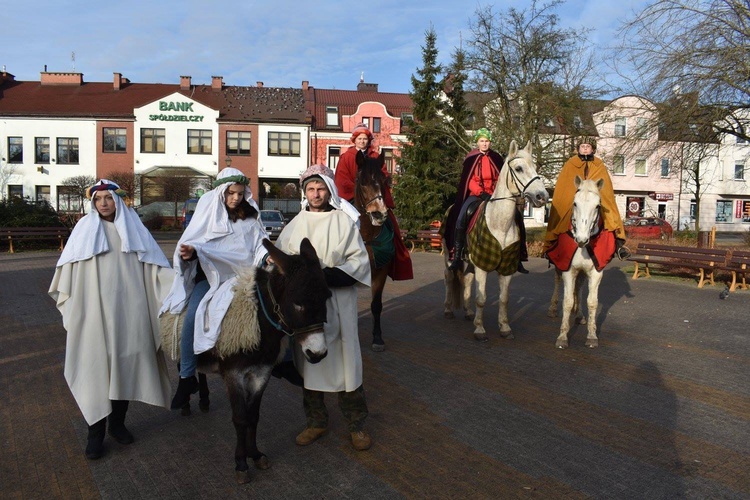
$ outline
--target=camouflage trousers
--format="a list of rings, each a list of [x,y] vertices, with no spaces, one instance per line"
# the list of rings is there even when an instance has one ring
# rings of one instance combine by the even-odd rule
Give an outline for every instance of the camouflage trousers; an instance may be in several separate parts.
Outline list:
[[[344,391],[336,393],[338,397],[338,404],[341,411],[348,424],[348,428],[349,432],[357,432],[363,430],[364,422],[368,415],[368,411],[363,387],[362,385],[353,391],[349,392]],[[303,404],[307,420],[307,427],[318,428],[327,428],[328,422],[328,412],[324,400],[324,392],[303,389]]]

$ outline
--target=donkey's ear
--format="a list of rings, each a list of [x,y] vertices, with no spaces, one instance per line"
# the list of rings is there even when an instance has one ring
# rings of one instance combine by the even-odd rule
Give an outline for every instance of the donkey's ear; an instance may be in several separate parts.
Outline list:
[[[301,242],[300,247],[300,255],[308,260],[313,261],[317,263],[319,260],[315,249],[308,238],[304,238]]]
[[[289,260],[289,256],[281,250],[276,247],[271,241],[267,239],[263,239],[262,243],[264,247],[268,252],[270,257],[273,261],[279,271],[282,275],[284,274]]]

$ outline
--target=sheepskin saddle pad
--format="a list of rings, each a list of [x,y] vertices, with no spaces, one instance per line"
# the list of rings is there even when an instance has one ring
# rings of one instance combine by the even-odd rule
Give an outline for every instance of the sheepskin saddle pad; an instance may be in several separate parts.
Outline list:
[[[260,329],[258,319],[258,304],[256,296],[255,277],[255,268],[240,274],[232,287],[233,299],[221,323],[221,331],[212,352],[221,359],[242,351],[257,349],[260,343]],[[181,332],[186,310],[185,308],[179,315],[168,313],[163,314],[160,319],[162,345],[163,351],[169,353],[173,360],[179,360],[179,356]]]

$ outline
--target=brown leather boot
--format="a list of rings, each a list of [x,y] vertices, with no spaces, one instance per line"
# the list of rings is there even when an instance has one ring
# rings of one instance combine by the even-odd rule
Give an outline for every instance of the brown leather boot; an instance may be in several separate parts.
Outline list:
[[[327,428],[316,428],[308,427],[301,432],[296,438],[296,444],[302,446],[306,446],[312,443],[327,433]]]
[[[355,449],[359,451],[366,451],[371,447],[372,443],[372,439],[366,431],[351,432],[351,438],[352,444]]]

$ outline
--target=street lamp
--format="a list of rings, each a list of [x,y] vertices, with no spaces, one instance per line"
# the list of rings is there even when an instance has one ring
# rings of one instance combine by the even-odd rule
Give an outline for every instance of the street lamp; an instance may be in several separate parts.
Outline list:
[[[225,163],[227,168],[231,167],[232,159],[231,157],[227,156],[225,159]]]

